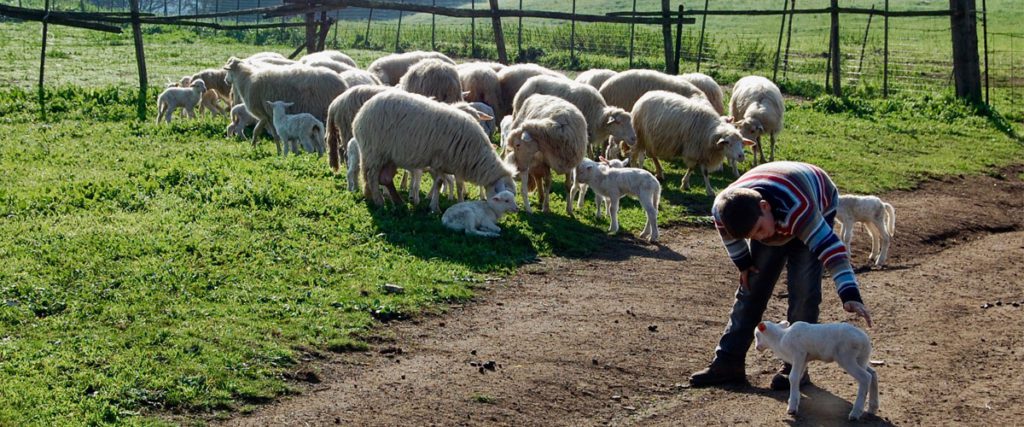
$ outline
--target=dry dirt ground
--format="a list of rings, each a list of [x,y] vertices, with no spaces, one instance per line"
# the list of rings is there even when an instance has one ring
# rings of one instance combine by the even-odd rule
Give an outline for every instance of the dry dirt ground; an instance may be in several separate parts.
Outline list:
[[[472,303],[450,308],[446,314],[380,325],[371,352],[327,355],[298,369],[293,377],[319,381],[294,384],[302,392],[224,422],[229,425],[653,425],[658,426],[744,424],[842,425],[856,393],[856,383],[835,364],[811,363],[812,385],[804,388],[799,417],[786,415],[786,392],[771,391],[766,387],[778,363],[769,353],[748,352],[747,371],[750,386],[697,389],[685,387],[689,374],[706,366],[726,322],[738,276],[712,228],[675,227],[664,230],[662,245],[648,246],[623,235],[586,260],[554,258],[524,267],[510,279],[489,283]],[[881,387],[880,412],[860,425],[1015,425],[1024,421],[1024,187],[1019,167],[1004,171],[1003,177],[954,178],[927,182],[914,191],[889,193],[884,197],[896,207],[897,229],[888,268],[859,270],[863,297],[873,313],[875,326],[870,329]],[[831,279],[823,280],[822,322],[862,322],[841,310]],[[858,227],[853,243],[855,265],[866,264],[868,236]],[[765,318],[784,319],[786,299],[773,298]],[[774,293],[781,297],[786,288],[781,280]]]

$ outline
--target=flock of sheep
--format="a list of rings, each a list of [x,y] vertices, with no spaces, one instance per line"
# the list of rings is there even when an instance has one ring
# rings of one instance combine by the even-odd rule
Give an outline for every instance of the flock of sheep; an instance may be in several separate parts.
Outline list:
[[[276,53],[260,53],[243,59],[231,58],[222,68],[204,70],[170,85],[159,97],[160,120],[170,121],[174,109],[181,106],[189,116],[195,106],[232,117],[226,133],[244,138],[246,126],[256,123],[251,138],[254,147],[264,131],[275,139],[279,155],[302,151],[328,154],[330,168],[339,173],[343,159],[348,162],[348,188],[355,192],[361,175],[364,196],[377,205],[383,204],[382,186],[393,203],[404,202],[394,182],[398,169],[408,170],[410,199],[418,204],[420,178],[425,170],[431,173],[430,208],[439,213],[442,190],[464,201],[466,181],[481,186],[482,201],[463,206],[443,221],[451,228],[478,235],[496,236],[494,221],[513,208],[517,184],[524,211],[532,212],[528,192],[536,190],[542,211],[548,211],[552,172],[566,176],[566,212],[572,216],[574,197],[579,207],[589,187],[597,194],[599,217],[604,203],[611,219],[610,231],[618,231],[618,200],[625,195],[637,196],[648,217],[642,237],[654,243],[658,238],[657,215],[663,171],[659,160],[681,160],[688,168],[681,185],[686,189],[693,171],[701,172],[707,194],[715,195],[707,174],[720,168],[727,159],[738,177],[737,162],[745,162],[745,146],[753,150],[755,163],[774,159],[775,136],[783,129],[784,102],[779,88],[765,77],[747,76],[735,82],[727,113],[722,88],[709,76],[697,73],[674,76],[651,70],[587,70],[573,80],[560,73],[535,64],[504,65],[490,62],[457,63],[441,53],[417,51],[379,57],[363,71],[349,55],[336,51],[322,51],[292,61]],[[770,136],[771,152],[766,160],[759,143],[762,135]],[[655,175],[643,169],[645,156],[653,160]],[[491,144],[491,133],[501,130],[500,147]],[[233,107],[221,109],[219,101]]]

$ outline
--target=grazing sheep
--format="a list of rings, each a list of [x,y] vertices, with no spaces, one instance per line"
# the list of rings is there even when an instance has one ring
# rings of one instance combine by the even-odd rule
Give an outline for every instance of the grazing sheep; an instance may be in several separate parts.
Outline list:
[[[357,69],[350,69],[339,74],[348,88],[350,88],[361,85],[383,85],[376,76],[368,72]]]
[[[615,71],[608,69],[591,69],[581,73],[576,77],[575,81],[579,83],[590,85],[599,90],[604,82],[617,74]]]
[[[231,123],[227,126],[226,133],[227,136],[238,136],[245,140],[245,128],[252,124],[255,124],[257,120],[249,113],[244,104],[238,104],[231,108],[230,114],[231,118]]]
[[[515,201],[515,195],[509,191],[503,191],[490,197],[485,201],[467,201],[458,203],[448,208],[442,216],[442,222],[444,226],[455,231],[463,231],[468,235],[487,237],[498,237],[501,230],[497,223],[506,212],[517,212],[518,208]]]
[[[526,82],[529,78],[540,75],[546,75],[554,77],[565,78],[565,76],[557,72],[535,64],[517,64],[506,67],[498,72],[498,76],[501,93],[501,98],[497,105],[492,105],[499,116],[503,117],[512,113],[512,105],[515,97],[519,90]]]
[[[308,66],[315,67],[320,67],[328,69],[340,74],[346,71],[358,69],[345,63],[337,62],[332,60],[322,59],[315,60],[303,61],[302,63]]]
[[[334,99],[328,109],[326,124],[326,144],[328,148],[329,164],[332,170],[336,173],[340,170],[340,159],[345,156],[345,152],[340,151],[339,141],[348,141],[353,138],[352,125],[356,114],[369,99],[378,94],[396,89],[388,86],[364,85],[351,88]],[[358,168],[349,162],[348,169]]]
[[[193,80],[188,87],[167,87],[158,97],[158,112],[156,124],[160,124],[162,117],[168,123],[170,123],[174,110],[179,107],[183,108],[187,117],[195,118],[195,114],[193,109],[200,101],[204,92],[206,92],[206,87],[203,80]]]
[[[870,339],[864,331],[852,325],[844,323],[820,324],[811,324],[799,321],[790,326],[789,322],[784,321],[778,324],[771,322],[761,322],[754,332],[757,350],[770,348],[778,358],[792,365],[789,376],[790,382],[790,392],[788,404],[788,413],[794,415],[798,412],[800,397],[799,384],[804,374],[807,362],[815,360],[837,363],[858,382],[857,397],[848,416],[848,420],[859,420],[863,414],[866,397],[868,401],[868,413],[876,413],[879,407],[878,376],[876,372],[869,364],[871,349]]]
[[[208,90],[229,105],[233,105],[230,95],[231,90],[231,86],[226,80],[227,72],[223,69],[206,69],[196,73],[189,77],[190,81],[199,80],[203,80]],[[186,83],[181,86],[186,86]]]
[[[258,119],[252,141],[254,148],[259,135],[264,128],[270,125],[272,133],[277,133],[273,128],[271,112],[265,101],[279,101],[293,102],[292,110],[296,113],[308,113],[322,121],[326,117],[329,105],[336,97],[347,89],[342,79],[338,74],[324,68],[301,66],[258,68],[246,63],[236,58],[230,58],[225,67],[228,73],[227,80],[254,117]],[[281,154],[281,145],[277,142],[278,154]]]
[[[457,69],[462,89],[466,92],[465,99],[468,102],[480,102],[486,104],[495,109],[496,109],[501,102],[501,87],[499,83],[497,72],[485,63],[466,63],[458,65]]]
[[[689,188],[689,177],[695,168],[700,167],[706,187],[707,194],[713,196],[714,191],[709,182],[708,172],[720,169],[724,158],[735,159],[742,162],[744,158],[744,146],[755,143],[742,137],[739,131],[703,102],[696,102],[689,98],[667,91],[653,91],[642,96],[633,108],[632,113],[637,135],[637,143],[629,162],[637,167],[642,166],[644,153],[651,156],[655,163],[657,175],[662,178],[662,169],[657,159],[666,159],[682,158],[688,169],[681,182],[684,190]]]
[[[452,105],[477,119],[482,129],[487,133],[488,127],[488,123],[493,123],[493,111],[485,105],[478,103],[473,103],[459,102]],[[407,178],[410,182],[409,189],[410,192],[409,197],[413,204],[419,204],[420,187],[424,170],[418,170],[414,169],[408,174],[403,175],[402,187],[405,188]],[[447,189],[450,200],[456,197],[456,187],[458,192],[457,197],[460,202],[464,200],[465,192],[465,185],[463,181],[451,175],[444,175],[441,184],[443,189]],[[431,206],[437,206],[439,202],[433,199],[433,194],[432,197]],[[473,104],[481,104],[483,109],[478,108]],[[490,141],[490,136],[488,133],[488,141]]]
[[[382,83],[386,85],[394,86],[398,85],[401,78],[411,66],[422,60],[430,58],[437,59],[454,66],[455,62],[448,57],[438,52],[412,51],[414,52],[399,53],[387,55],[374,61],[367,67],[367,71],[377,76]]]
[[[244,60],[244,62],[255,67],[263,68],[276,67],[284,67],[293,66],[301,64],[300,62],[291,60],[286,58],[268,57],[259,57],[255,58],[249,57]]]
[[[584,157],[587,145],[586,121],[579,109],[569,102],[557,97],[539,94],[528,97],[514,118],[512,130],[509,134],[506,149],[511,149],[511,157],[519,173],[522,184],[521,192],[526,212],[531,212],[528,195],[530,170],[534,163],[541,161],[556,172],[565,175],[567,214],[573,215],[572,202],[568,194],[574,184],[574,169]],[[541,186],[541,199],[546,201],[547,195],[545,189]]]
[[[895,231],[895,212],[893,206],[874,196],[840,195],[836,215],[836,234],[841,236],[843,242],[849,249],[853,234],[854,223],[862,223],[872,239],[872,248],[869,257],[869,261],[873,260],[875,266],[882,267],[885,262],[892,237]]]
[[[460,68],[464,66],[469,67],[481,66],[485,66],[491,69],[496,73],[507,67],[507,66],[498,62],[486,61],[470,61],[458,65]]]
[[[496,128],[495,117],[495,113],[493,109],[490,105],[482,102],[468,102],[467,100],[469,106],[478,112],[490,117],[490,119],[481,121],[480,123],[486,134],[490,137]]]
[[[488,195],[515,188],[511,170],[499,158],[476,118],[455,106],[437,102],[423,96],[402,91],[389,91],[372,97],[355,116],[353,127],[353,133],[359,144],[364,193],[369,200],[378,205],[384,204],[378,186],[384,184],[394,202],[400,204],[402,200],[393,181],[397,168],[420,169],[430,168],[434,177],[434,185],[431,191],[431,209],[435,212],[440,211],[437,204],[439,187],[444,174],[451,174],[460,179],[484,186]]]
[[[352,68],[359,68],[358,64],[349,56],[337,50],[326,50],[318,52],[312,53],[305,55],[299,59],[299,62],[310,64],[319,61],[330,61],[345,64]]]
[[[581,209],[584,203],[586,195],[589,189],[588,184],[577,179],[577,182],[570,194],[570,199],[576,200],[576,208]],[[600,156],[599,160],[601,164],[611,168],[624,168],[628,167],[629,160],[613,159],[610,160]],[[595,194],[596,217],[602,218],[602,211],[605,204],[605,199],[599,194]]]
[[[619,230],[618,214],[620,198],[625,195],[633,195],[637,197],[647,216],[647,220],[640,237],[646,239],[652,244],[658,240],[657,216],[661,187],[656,178],[648,171],[636,168],[611,168],[607,165],[601,164],[585,158],[576,168],[576,176],[577,182],[583,182],[589,185],[597,195],[602,196],[608,205],[608,211],[611,222],[609,232],[615,233]]]
[[[730,114],[733,118],[735,126],[740,130],[745,138],[751,139],[759,143],[755,148],[755,163],[759,154],[761,163],[765,160],[760,144],[760,139],[763,134],[769,134],[771,143],[769,161],[774,161],[774,149],[776,141],[776,135],[783,130],[783,118],[785,111],[784,102],[781,92],[777,86],[767,78],[758,76],[748,76],[742,78],[735,83],[729,105]]]
[[[609,105],[620,107],[627,111],[632,111],[634,105],[641,96],[650,91],[659,90],[671,92],[705,103],[710,107],[710,102],[701,90],[687,81],[657,71],[635,69],[622,72],[606,80],[599,91]]]
[[[298,146],[301,145],[305,151],[310,152],[316,151],[319,155],[323,155],[324,125],[320,120],[308,113],[286,114],[285,109],[292,106],[292,102],[274,101],[265,101],[271,109],[273,114],[273,122],[279,138],[284,146],[283,155],[287,156],[290,147],[293,152],[299,153]]]
[[[409,92],[419,94],[430,97],[439,102],[448,103],[454,103],[463,101],[463,93],[458,73],[454,65],[442,61],[434,58],[426,58],[409,67],[408,71],[401,77],[398,87]]]
[[[513,104],[513,114],[514,118],[527,98],[536,94],[544,94],[558,97],[571,103],[581,111],[587,123],[587,137],[594,152],[599,152],[610,135],[614,141],[625,141],[630,147],[636,143],[636,135],[633,128],[630,114],[621,108],[607,105],[598,90],[588,85],[561,78],[541,75],[528,79],[515,96]]]
[[[688,73],[678,76],[682,79],[690,83],[699,89],[709,101],[714,110],[720,115],[725,115],[724,97],[722,90],[719,84],[711,77],[702,73]]]

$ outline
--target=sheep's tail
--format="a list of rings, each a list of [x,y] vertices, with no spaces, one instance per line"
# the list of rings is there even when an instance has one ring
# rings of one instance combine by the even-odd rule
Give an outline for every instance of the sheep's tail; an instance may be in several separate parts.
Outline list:
[[[336,122],[333,116],[329,114],[326,124],[326,134],[325,138],[329,156],[329,165],[334,173],[338,173],[340,170],[340,158],[341,156],[339,144],[339,130]]]
[[[166,111],[168,107],[168,104],[163,100],[158,99],[158,114],[156,120],[156,124],[160,125],[159,124]]]
[[[895,232],[895,213],[894,208],[890,203],[882,202],[885,212],[885,218],[887,230],[891,237]]]
[[[656,190],[655,192],[653,202],[654,200],[654,206],[656,211],[660,210],[661,187],[660,183],[656,181],[655,181],[656,183]]]

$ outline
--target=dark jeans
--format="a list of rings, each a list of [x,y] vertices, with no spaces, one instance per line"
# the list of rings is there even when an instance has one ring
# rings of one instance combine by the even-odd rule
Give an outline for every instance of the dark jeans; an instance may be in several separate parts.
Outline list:
[[[716,350],[716,361],[744,365],[746,354],[753,340],[753,331],[760,321],[772,294],[773,289],[781,274],[784,266],[787,270],[788,304],[787,320],[791,323],[798,321],[817,324],[821,298],[822,264],[802,241],[795,238],[783,246],[769,246],[756,241],[750,241],[750,250],[754,265],[760,273],[750,273],[748,280],[750,291],[737,290],[729,322]]]

